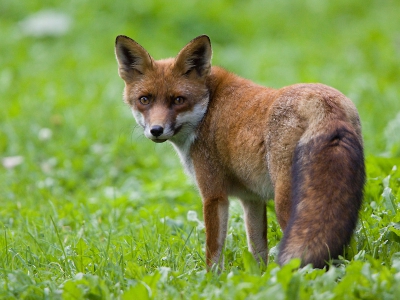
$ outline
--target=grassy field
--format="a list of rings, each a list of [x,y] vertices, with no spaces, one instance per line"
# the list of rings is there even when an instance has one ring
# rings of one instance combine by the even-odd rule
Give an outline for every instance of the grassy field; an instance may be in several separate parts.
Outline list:
[[[279,1],[185,1],[124,1],[120,0],[20,1],[2,0],[0,15],[0,299],[264,299],[269,296],[274,299],[396,299],[400,293],[400,100],[400,33],[399,2],[395,0]],[[195,187],[183,173],[176,155],[168,144],[156,145],[143,137],[122,100],[123,81],[118,77],[114,51],[115,37],[119,34],[129,35],[141,44],[156,58],[173,56],[190,40],[204,32],[211,37],[214,53],[212,62],[266,86],[279,87],[299,82],[322,82],[340,90],[354,101],[360,113],[366,150],[368,179],[365,191],[365,199],[356,233],[343,258],[343,263],[326,271],[307,267],[293,272],[300,262],[295,260],[281,268],[275,262],[277,245],[282,236],[273,211],[273,201],[268,206],[270,261],[269,266],[259,267],[247,251],[241,208],[236,201],[232,201],[228,236],[225,249],[225,271],[220,275],[205,272],[203,227],[201,202]],[[53,23],[42,30],[26,20],[37,12],[48,9],[60,14]],[[56,31],[64,19],[66,28]]]

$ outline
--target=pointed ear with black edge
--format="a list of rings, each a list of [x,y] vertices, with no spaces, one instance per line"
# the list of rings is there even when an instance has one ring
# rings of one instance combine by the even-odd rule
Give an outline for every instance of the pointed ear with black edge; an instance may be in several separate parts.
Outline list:
[[[122,79],[127,82],[133,81],[145,73],[148,69],[152,68],[153,60],[147,51],[143,47],[133,40],[128,37],[123,35],[119,35],[116,39],[115,46],[115,52],[119,67],[119,74]]]
[[[211,60],[212,52],[210,38],[206,35],[202,35],[197,37],[191,41],[181,50],[177,56],[176,60],[175,67],[182,75],[191,76],[195,76],[198,78],[206,78],[209,74],[211,70]]]

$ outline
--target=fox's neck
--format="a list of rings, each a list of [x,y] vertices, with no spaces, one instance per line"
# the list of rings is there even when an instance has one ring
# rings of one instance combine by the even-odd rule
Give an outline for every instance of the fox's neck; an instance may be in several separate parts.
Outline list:
[[[208,110],[208,106],[210,101],[210,91],[209,91],[204,97],[198,104],[194,106],[192,111],[188,114],[180,116],[179,117],[183,119],[190,120],[190,122],[185,122],[185,126],[183,126],[178,134],[170,139],[169,140],[172,144],[177,152],[180,158],[181,162],[185,169],[186,173],[193,177],[195,176],[194,169],[190,152],[193,144],[197,137],[199,129],[205,117]]]
[[[249,81],[231,73],[220,67],[212,67],[211,73],[207,81],[208,93],[207,106],[202,108],[197,108],[193,113],[194,118],[196,119],[195,126],[190,126],[182,129],[180,133],[169,140],[173,145],[179,156],[186,173],[194,177],[195,175],[191,156],[190,154],[192,146],[197,137],[199,129],[202,125],[210,106],[215,107],[210,103],[219,100],[216,98],[224,98],[225,95],[230,94],[237,88],[244,85],[250,84],[254,85]]]
[[[194,178],[195,176],[193,164],[192,159],[190,155],[190,150],[193,143],[197,137],[197,128],[188,128],[183,130],[185,132],[180,132],[178,137],[171,139],[170,141],[178,154],[178,155],[186,173]]]
[[[218,94],[223,88],[229,87],[230,86],[226,84],[222,84],[228,81],[234,81],[239,78],[238,76],[233,74],[222,68],[217,66],[213,66],[211,69],[211,73],[208,79],[207,83],[210,95],[210,97],[211,101],[214,97],[214,95]]]

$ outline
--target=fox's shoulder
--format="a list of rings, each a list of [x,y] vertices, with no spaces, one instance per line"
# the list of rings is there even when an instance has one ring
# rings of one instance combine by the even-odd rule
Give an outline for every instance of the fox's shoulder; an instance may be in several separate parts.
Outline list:
[[[276,90],[256,83],[248,79],[244,78],[221,67],[217,66],[213,66],[208,79],[208,84],[210,92],[210,101],[224,101],[224,103],[230,102],[245,101],[249,103],[263,102],[263,99],[269,98],[274,94]]]
[[[229,71],[222,67],[218,66],[212,66],[211,71],[209,77],[209,84],[213,87],[225,87],[236,88],[257,87],[263,89],[267,87],[259,85],[248,79],[246,79],[234,73]]]

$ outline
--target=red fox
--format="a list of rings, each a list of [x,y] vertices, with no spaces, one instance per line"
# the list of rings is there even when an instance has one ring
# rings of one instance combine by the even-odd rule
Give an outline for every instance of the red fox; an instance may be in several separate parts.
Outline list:
[[[263,260],[266,264],[268,258],[266,200],[274,198],[277,218],[284,235],[279,247],[278,262],[283,265],[293,258],[300,258],[302,267],[310,263],[317,268],[323,268],[331,258],[335,258],[342,254],[344,246],[349,242],[357,223],[359,210],[362,202],[365,173],[363,145],[359,115],[353,103],[336,89],[320,84],[297,84],[278,89],[266,88],[231,73],[219,67],[211,66],[212,49],[209,37],[205,35],[195,38],[184,47],[175,58],[154,60],[145,49],[129,37],[120,35],[116,39],[115,50],[119,68],[119,75],[125,81],[124,100],[130,107],[137,122],[144,130],[144,135],[156,144],[168,141],[174,146],[187,173],[194,178],[202,197],[206,234],[206,261],[208,269],[223,267],[222,251],[227,232],[229,196],[237,197],[242,204],[249,250],[258,261]]]

